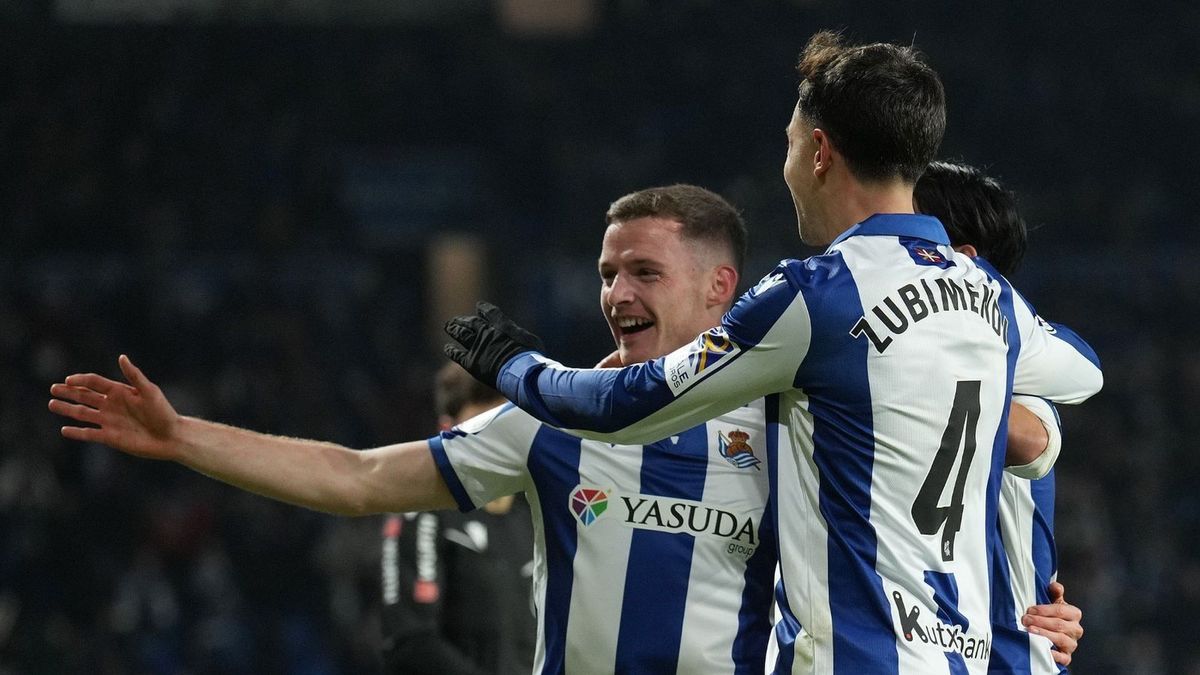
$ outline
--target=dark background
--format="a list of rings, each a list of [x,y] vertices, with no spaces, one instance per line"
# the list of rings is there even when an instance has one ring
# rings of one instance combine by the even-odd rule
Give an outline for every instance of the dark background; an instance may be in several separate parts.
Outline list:
[[[375,670],[378,520],[340,520],[249,496],[181,469],[59,439],[60,421],[44,410],[49,384],[77,370],[114,374],[117,353],[130,353],[182,412],[265,431],[367,447],[422,437],[433,430],[427,383],[440,360],[429,329],[453,310],[430,286],[456,287],[430,253],[449,240],[480,248],[489,263],[481,292],[539,333],[564,362],[587,366],[612,345],[597,309],[595,262],[607,204],[627,191],[685,181],[719,191],[744,210],[752,232],[748,285],[781,258],[804,256],[781,171],[796,82],[794,59],[808,37],[821,27],[845,28],[852,39],[916,43],[943,76],[950,104],[942,156],[982,165],[1019,194],[1032,234],[1030,255],[1014,279],[1043,315],[1074,327],[1094,344],[1106,368],[1106,389],[1081,408],[1063,410],[1066,440],[1059,470],[1059,576],[1086,617],[1077,673],[1200,673],[1200,461],[1191,441],[1200,433],[1200,390],[1197,186],[1200,145],[1200,4],[1151,0],[1134,4],[1013,0],[982,5],[851,1],[433,0],[397,2],[6,1],[0,16],[0,673],[357,673]]]

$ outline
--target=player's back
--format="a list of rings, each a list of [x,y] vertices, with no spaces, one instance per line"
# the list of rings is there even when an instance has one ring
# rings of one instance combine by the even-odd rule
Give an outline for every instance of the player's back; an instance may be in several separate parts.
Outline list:
[[[781,533],[792,535],[780,543],[784,584],[802,630],[792,655],[794,672],[986,672],[990,647],[988,560],[988,531],[996,508],[988,486],[1003,454],[1005,421],[1015,350],[1009,350],[1015,324],[1003,284],[943,244],[906,236],[858,236],[836,243],[826,255],[793,264],[797,283],[821,288],[821,293],[803,293],[812,327],[811,344],[782,413],[792,433],[794,463],[780,456],[778,500]]]

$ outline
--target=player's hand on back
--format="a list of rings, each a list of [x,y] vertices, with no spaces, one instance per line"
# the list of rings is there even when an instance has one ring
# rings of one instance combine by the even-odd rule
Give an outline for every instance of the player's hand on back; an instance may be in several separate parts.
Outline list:
[[[180,418],[159,387],[150,380],[124,354],[117,360],[127,383],[119,382],[94,373],[69,375],[63,382],[52,385],[50,392],[54,398],[49,403],[50,411],[72,420],[94,426],[63,426],[61,432],[64,437],[73,440],[101,443],[136,456],[154,459],[172,460],[177,458],[176,432]]]
[[[1057,663],[1066,666],[1071,663],[1072,657],[1084,632],[1081,622],[1082,614],[1080,608],[1065,602],[1065,590],[1062,584],[1053,581],[1048,588],[1051,604],[1030,607],[1021,621],[1030,632],[1050,639],[1056,649],[1051,653]]]

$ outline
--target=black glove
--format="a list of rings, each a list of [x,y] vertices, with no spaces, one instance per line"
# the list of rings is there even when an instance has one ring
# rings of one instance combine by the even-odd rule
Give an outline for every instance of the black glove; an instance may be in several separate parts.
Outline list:
[[[544,348],[540,339],[535,335],[525,330],[509,319],[494,305],[481,301],[476,304],[476,315],[465,315],[452,318],[444,326],[445,332],[455,341],[444,345],[443,350],[446,355],[483,383],[495,388],[500,370],[510,359],[522,352],[533,350],[541,352]]]

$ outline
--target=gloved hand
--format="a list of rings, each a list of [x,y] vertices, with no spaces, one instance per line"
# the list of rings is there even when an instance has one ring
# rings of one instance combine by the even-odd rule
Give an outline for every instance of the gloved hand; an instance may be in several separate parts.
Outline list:
[[[500,370],[510,359],[523,352],[532,350],[540,352],[544,350],[541,340],[509,319],[494,305],[481,301],[476,304],[476,315],[465,315],[452,318],[445,325],[444,330],[454,341],[443,346],[444,353],[483,383],[495,388]]]

